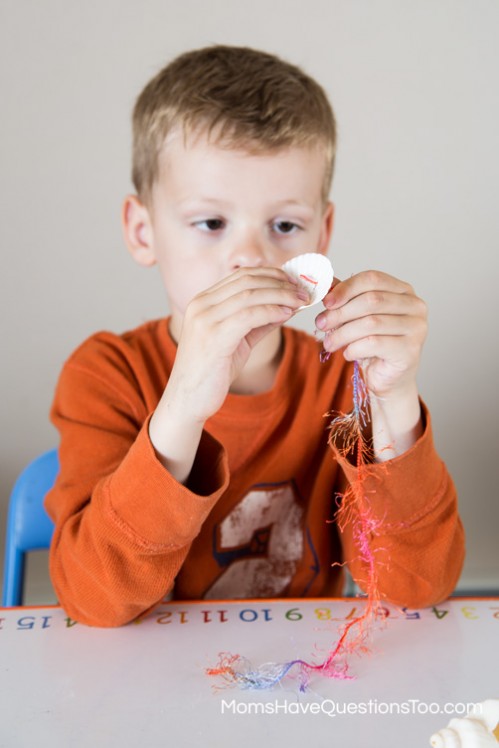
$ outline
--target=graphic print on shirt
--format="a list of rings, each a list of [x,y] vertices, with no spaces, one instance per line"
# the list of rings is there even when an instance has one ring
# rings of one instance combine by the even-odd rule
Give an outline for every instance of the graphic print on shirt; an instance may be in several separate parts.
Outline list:
[[[213,528],[213,556],[223,571],[204,595],[205,599],[223,599],[279,596],[289,584],[304,553],[304,541],[309,546],[308,551],[316,558],[308,533],[304,535],[304,506],[293,481],[278,484],[255,485],[224,519]],[[318,571],[316,565],[310,569],[316,575]]]

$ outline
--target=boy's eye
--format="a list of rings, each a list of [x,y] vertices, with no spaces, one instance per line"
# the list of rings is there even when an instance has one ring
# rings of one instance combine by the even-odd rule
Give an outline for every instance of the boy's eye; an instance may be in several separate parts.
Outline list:
[[[297,232],[295,231],[301,229],[298,225],[290,221],[277,221],[274,225],[278,233],[285,234],[291,234]]]
[[[224,225],[223,221],[220,219],[211,218],[213,219],[207,219],[200,221],[196,222],[196,226],[207,232],[212,232],[220,230]]]

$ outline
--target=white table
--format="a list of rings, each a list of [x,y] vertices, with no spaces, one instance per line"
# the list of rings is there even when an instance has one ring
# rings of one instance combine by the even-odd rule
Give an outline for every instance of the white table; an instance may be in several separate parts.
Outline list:
[[[310,691],[302,695],[292,679],[271,691],[213,690],[216,680],[207,676],[204,668],[215,665],[220,650],[244,655],[256,666],[269,661],[283,662],[299,657],[311,661],[322,660],[354,606],[361,610],[362,600],[309,600],[165,603],[144,621],[116,629],[94,629],[70,621],[59,607],[0,609],[0,747],[23,748],[30,746],[113,748],[205,746],[217,748],[348,746],[422,748],[429,745],[429,736],[458,714],[431,713],[449,703],[459,704],[499,697],[499,599],[452,598],[436,608],[403,612],[389,605],[387,621],[374,630],[371,654],[350,659],[353,680],[312,679]]]

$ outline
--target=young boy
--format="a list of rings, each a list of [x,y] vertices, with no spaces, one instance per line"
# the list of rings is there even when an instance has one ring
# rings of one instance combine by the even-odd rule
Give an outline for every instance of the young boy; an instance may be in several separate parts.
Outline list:
[[[398,604],[415,607],[437,603],[451,593],[461,570],[465,545],[453,485],[434,449],[428,413],[417,397],[416,373],[426,329],[426,308],[409,285],[381,272],[362,272],[334,286],[315,321],[331,359],[320,364],[321,344],[313,337],[284,325],[308,299],[281,268],[287,259],[310,251],[326,254],[333,227],[334,207],[328,200],[336,145],[334,114],[321,87],[297,68],[267,54],[245,48],[216,46],[180,55],[146,86],[134,110],[133,180],[138,194],[125,198],[122,216],[126,243],[135,260],[146,267],[158,263],[172,314],[119,336],[104,332],[91,337],[65,362],[50,415],[60,432],[60,475],[45,504],[56,525],[51,551],[51,575],[60,602],[72,617],[90,625],[117,626],[135,618],[169,594],[178,599],[342,595],[343,575],[337,563],[345,560],[361,586],[367,576],[349,525],[340,533],[333,522],[336,495],[355,479],[355,464],[327,444],[326,412],[352,410],[352,361],[361,360],[370,393],[374,458],[366,473],[366,494],[381,528],[370,536],[377,557],[380,595]]]

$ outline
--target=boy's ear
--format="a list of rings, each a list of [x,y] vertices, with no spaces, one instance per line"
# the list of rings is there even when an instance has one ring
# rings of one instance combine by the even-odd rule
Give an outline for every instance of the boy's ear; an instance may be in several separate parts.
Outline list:
[[[321,230],[319,238],[319,243],[317,251],[322,254],[327,254],[331,237],[333,232],[335,211],[335,204],[329,201],[326,204],[323,215],[322,220]]]
[[[145,267],[150,267],[156,263],[152,242],[152,226],[149,211],[136,195],[127,195],[123,202],[121,216],[122,226],[125,242],[128,249],[135,261],[139,264]]]

